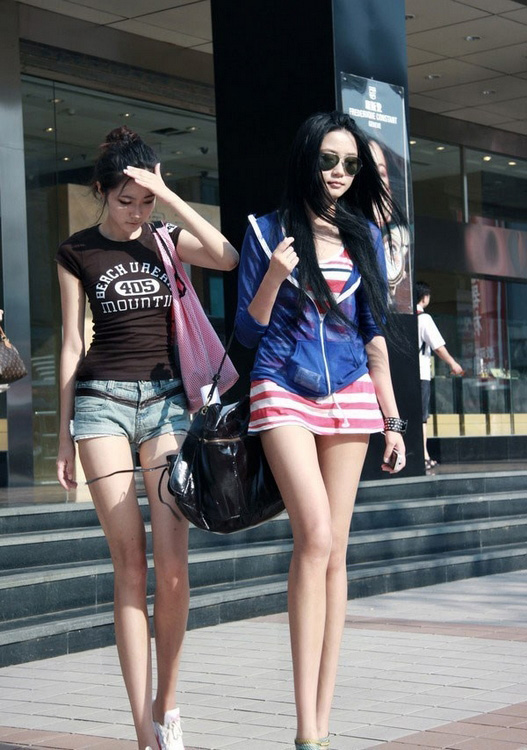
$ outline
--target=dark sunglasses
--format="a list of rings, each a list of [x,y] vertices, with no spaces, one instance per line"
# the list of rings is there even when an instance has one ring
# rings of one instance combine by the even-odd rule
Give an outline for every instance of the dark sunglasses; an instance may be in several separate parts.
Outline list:
[[[318,164],[321,171],[328,171],[334,169],[341,160],[338,154],[326,152],[319,152]],[[362,166],[362,160],[358,157],[353,156],[351,157],[347,157],[342,160],[346,171],[348,175],[353,176],[359,172]]]

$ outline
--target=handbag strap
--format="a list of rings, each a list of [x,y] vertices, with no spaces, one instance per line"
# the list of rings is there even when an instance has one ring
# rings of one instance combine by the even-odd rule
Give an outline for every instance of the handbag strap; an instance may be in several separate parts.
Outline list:
[[[4,343],[4,344],[7,348],[12,349],[12,345],[8,337],[1,326],[0,327],[0,341]]]
[[[163,226],[163,222],[156,221],[149,224],[151,231],[154,232],[161,242],[171,262],[174,272],[177,290],[180,298],[184,296],[186,292],[186,286],[179,273],[173,257],[173,253],[162,234],[157,229]]]
[[[216,386],[220,379],[222,369],[225,361],[227,357],[233,341],[235,333],[235,328],[233,328],[226,346],[225,345],[225,350],[216,374],[213,377],[213,386]]]
[[[180,298],[186,293],[186,287],[179,274],[173,256],[173,254],[161,233],[157,229],[163,226],[163,222],[156,221],[149,224],[151,230],[160,240],[172,264],[174,272],[177,287]],[[234,326],[226,346],[217,371],[212,378],[211,388],[202,409],[206,411],[213,397],[216,388],[221,376],[221,372],[234,339],[235,331]]]

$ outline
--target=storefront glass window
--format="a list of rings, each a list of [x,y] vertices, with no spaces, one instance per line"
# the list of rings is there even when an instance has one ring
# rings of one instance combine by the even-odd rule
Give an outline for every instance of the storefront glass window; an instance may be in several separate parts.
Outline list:
[[[452,377],[446,364],[436,357],[431,403],[433,415],[429,425],[430,433],[440,437],[527,434],[527,289],[525,284],[508,282],[503,277],[523,279],[525,235],[527,228],[527,161],[487,152],[466,149],[463,156],[466,196],[461,190],[460,149],[446,144],[415,138],[412,142],[412,168],[416,216],[462,221],[462,205],[467,205],[470,225],[489,225],[478,228],[488,233],[475,232],[477,226],[467,226],[465,234],[451,235],[459,244],[458,273],[418,270],[418,276],[432,285],[432,303],[429,311],[437,322],[451,353],[465,368],[465,377]],[[427,269],[426,248],[417,251],[417,267]],[[444,225],[434,225],[436,233]],[[488,272],[493,278],[482,278]]]
[[[100,206],[94,199],[88,186],[99,145],[110,130],[123,124],[138,132],[158,153],[166,183],[214,223],[219,224],[217,158],[215,121],[212,117],[28,77],[23,80],[23,101],[26,163],[32,340],[32,359],[34,379],[35,482],[55,482],[58,412],[58,367],[61,343],[61,316],[55,257],[58,244],[71,234],[100,220]],[[223,288],[216,274],[199,270],[193,272],[193,281],[212,320],[221,331],[223,324]],[[159,203],[154,218],[180,223],[177,216]],[[86,320],[87,341],[91,334],[91,320]]]
[[[461,377],[452,377],[446,364],[435,356],[429,429],[431,434],[442,437],[527,434],[527,297],[525,284],[435,272],[429,279],[424,272],[421,277],[432,285],[432,301],[427,311],[432,315],[444,338],[449,351],[464,368],[465,374]]]
[[[511,387],[511,401],[513,420],[514,434],[527,434],[527,301],[526,286],[518,283],[508,283],[507,288],[508,317]]]
[[[470,221],[475,222],[480,221],[505,228],[527,230],[527,161],[493,153],[466,149],[465,162],[467,178],[468,201]]]
[[[415,215],[426,216],[453,221],[461,222],[463,218],[463,207],[460,147],[453,145],[429,140],[422,138],[411,138],[410,143],[414,206]]]

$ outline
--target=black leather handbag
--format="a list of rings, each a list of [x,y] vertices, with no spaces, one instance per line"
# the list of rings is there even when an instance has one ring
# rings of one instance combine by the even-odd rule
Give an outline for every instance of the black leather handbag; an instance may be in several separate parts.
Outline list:
[[[275,516],[285,509],[275,481],[264,454],[259,435],[247,435],[249,420],[249,395],[244,396],[239,402],[223,406],[216,403],[210,403],[213,391],[212,387],[207,401],[194,417],[179,454],[169,456],[168,487],[181,514],[199,528],[218,533],[225,534],[246,529],[259,524]],[[219,379],[223,362],[214,378],[213,388]]]

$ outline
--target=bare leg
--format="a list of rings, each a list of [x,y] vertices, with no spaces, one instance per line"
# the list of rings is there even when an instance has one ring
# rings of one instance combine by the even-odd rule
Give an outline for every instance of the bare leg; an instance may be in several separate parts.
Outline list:
[[[327,571],[326,588],[326,616],[323,649],[321,659],[317,699],[317,714],[318,736],[323,737],[328,734],[330,713],[336,679],[341,641],[345,619],[348,587],[346,561],[351,520],[358,485],[367,450],[369,440],[367,435],[317,437],[319,461],[331,508],[332,547]]]
[[[424,455],[425,461],[430,460],[430,456],[427,449],[427,424],[425,421],[422,428],[423,430],[423,441]]]
[[[153,710],[153,720],[163,724],[165,712],[176,707],[176,686],[183,641],[187,623],[189,603],[188,559],[188,522],[184,519],[178,520],[166,505],[162,504],[158,496],[160,470],[144,474],[145,484],[150,505],[156,582],[154,617],[155,640],[157,660],[157,687]],[[167,454],[176,453],[179,449],[180,436],[166,434],[144,443],[140,449],[141,464],[145,468],[165,464]],[[164,480],[162,491],[164,500],[174,507],[174,501],[168,492]]]
[[[294,546],[289,578],[288,598],[297,716],[297,737],[301,739],[316,739],[328,733],[329,717],[334,690],[347,601],[347,582],[346,559],[350,523],[358,484],[368,445],[368,435],[314,436],[302,428],[284,427],[262,432],[262,440],[266,454],[283,496],[292,525]]]
[[[146,602],[146,580],[147,572],[145,528],[138,505],[133,474],[119,474],[98,481],[89,486],[98,516],[108,542],[114,569],[114,606],[116,639],[122,672],[129,698],[140,750],[144,750],[149,744],[154,749],[156,742],[152,722],[152,674],[150,636]],[[88,479],[105,475],[118,470],[129,469],[133,466],[129,442],[123,437],[88,438],[79,442],[79,453],[83,468]]]
[[[318,739],[317,712],[317,698],[320,664],[323,646],[326,615],[326,575],[331,546],[331,522],[329,502],[319,467],[315,439],[311,433],[301,427],[280,427],[262,433],[263,446],[285,503],[292,526],[294,545],[289,574],[288,603],[297,717],[297,737],[301,739]]]

